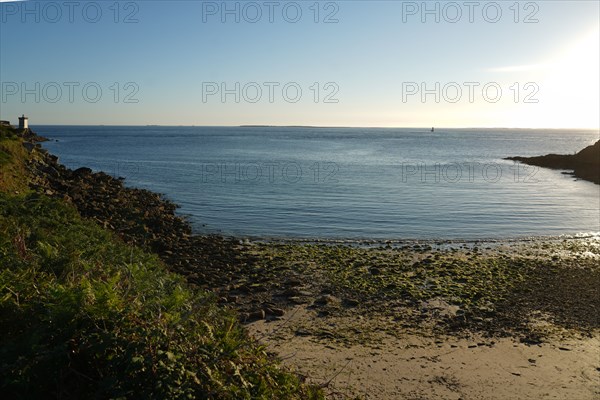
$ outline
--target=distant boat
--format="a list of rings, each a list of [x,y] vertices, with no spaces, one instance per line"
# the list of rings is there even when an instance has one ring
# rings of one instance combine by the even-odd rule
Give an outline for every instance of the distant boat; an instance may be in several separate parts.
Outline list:
[[[434,127],[432,127],[431,130],[431,132],[434,132]]]

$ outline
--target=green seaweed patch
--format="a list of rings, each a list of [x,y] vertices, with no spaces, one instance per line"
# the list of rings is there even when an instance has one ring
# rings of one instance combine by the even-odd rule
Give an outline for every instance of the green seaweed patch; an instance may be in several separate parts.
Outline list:
[[[460,249],[436,250],[417,248],[388,249],[384,248],[369,249],[346,246],[295,244],[275,245],[263,244],[257,247],[254,254],[260,258],[267,255],[285,270],[297,274],[311,288],[313,295],[312,306],[320,316],[361,315],[371,318],[375,315],[389,316],[397,323],[388,330],[393,331],[399,327],[426,327],[447,332],[476,330],[495,335],[533,334],[536,329],[530,318],[537,311],[547,311],[552,323],[571,330],[598,329],[591,310],[598,305],[598,298],[593,297],[593,288],[589,288],[588,307],[584,307],[566,288],[579,282],[595,278],[599,270],[594,254],[598,251],[594,241],[557,241],[547,243],[519,244],[509,251],[504,248],[495,249]],[[572,310],[562,311],[558,304],[565,299],[578,306]],[[319,301],[323,294],[335,296],[340,302]],[[554,294],[532,295],[547,292],[546,287],[552,287]],[[566,284],[559,284],[558,275]],[[574,275],[569,272],[580,271]]]

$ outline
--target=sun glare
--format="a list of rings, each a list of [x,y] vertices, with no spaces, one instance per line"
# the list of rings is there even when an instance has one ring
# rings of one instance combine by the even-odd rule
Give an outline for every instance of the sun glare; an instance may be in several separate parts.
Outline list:
[[[558,127],[570,127],[597,128],[599,124],[600,112],[599,47],[599,38],[600,32],[597,28],[585,35],[565,51],[559,55],[540,85],[540,97],[541,108],[546,118],[552,118]]]

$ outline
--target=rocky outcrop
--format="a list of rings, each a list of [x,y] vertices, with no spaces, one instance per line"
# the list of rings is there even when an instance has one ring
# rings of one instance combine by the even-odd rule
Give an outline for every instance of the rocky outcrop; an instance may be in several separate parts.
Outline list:
[[[590,181],[600,185],[600,140],[593,145],[587,147],[576,154],[572,155],[565,155],[551,154],[543,156],[529,157],[509,157],[504,159],[522,162],[526,164],[548,168],[567,170],[573,170],[572,174],[578,178]]]
[[[42,136],[37,135],[37,134],[30,129],[25,129],[23,130],[17,131],[17,135],[22,138],[27,142],[34,143],[38,143],[48,141],[48,139]]]
[[[158,255],[169,269],[184,276],[190,284],[214,292],[219,302],[239,311],[239,318],[246,323],[259,319],[277,319],[282,317],[290,306],[311,303],[320,289],[312,284],[311,278],[297,273],[293,265],[282,265],[276,260],[269,259],[259,261],[252,244],[237,239],[213,235],[195,235],[189,222],[176,213],[177,205],[157,193],[125,186],[122,178],[116,178],[101,172],[95,172],[85,167],[74,170],[67,168],[54,156],[33,141],[22,144],[31,155],[28,166],[31,188],[39,193],[69,202],[74,205],[82,217],[92,220],[121,237],[124,242],[144,248]]]
[[[102,172],[94,173],[90,168],[69,169],[59,163],[58,158],[37,146],[28,146],[28,151],[36,153],[28,165],[29,171],[32,177],[31,188],[48,196],[62,199],[74,205],[83,217],[93,220],[120,236],[125,242],[145,248],[159,255],[170,269],[185,276],[189,282],[203,288],[217,291],[239,277],[250,260],[240,249],[240,242],[232,238],[193,235],[190,223],[175,213],[177,206],[162,196],[147,190],[125,187],[122,178],[115,178]]]
[[[171,271],[181,274],[193,285],[213,292],[219,301],[238,310],[240,319],[247,322],[259,319],[276,319],[282,317],[289,305],[308,303],[315,293],[299,290],[291,297],[281,292],[296,286],[293,279],[287,279],[295,274],[293,266],[282,266],[273,260],[258,262],[252,244],[237,239],[213,235],[194,235],[189,221],[176,214],[177,205],[157,193],[125,186],[122,178],[116,178],[101,172],[95,172],[85,167],[74,170],[67,168],[59,162],[58,158],[50,153],[34,140],[22,143],[30,155],[28,164],[30,188],[45,195],[66,201],[74,205],[82,217],[92,220],[121,237],[124,242],[144,248],[158,255]],[[309,279],[302,277],[302,282]]]

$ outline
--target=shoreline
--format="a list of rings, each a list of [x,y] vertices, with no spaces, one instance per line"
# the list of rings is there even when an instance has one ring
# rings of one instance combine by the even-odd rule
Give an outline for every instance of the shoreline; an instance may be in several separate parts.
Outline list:
[[[488,246],[497,246],[511,244],[518,244],[540,242],[552,242],[585,240],[588,239],[600,240],[600,232],[593,232],[585,233],[581,232],[579,233],[571,234],[540,236],[509,237],[470,239],[354,239],[303,238],[267,237],[237,236],[234,235],[228,236],[246,243],[269,244],[297,244],[339,246],[346,246],[362,248],[387,248],[430,247],[433,249],[447,249],[463,247]]]
[[[218,304],[209,287],[217,287],[209,280],[211,273],[236,265],[237,250],[223,238],[191,237],[189,224],[175,215],[175,205],[152,192],[124,187],[122,181],[86,168],[71,170],[60,164],[57,158],[10,127],[1,126],[0,134],[0,230],[6,234],[0,242],[2,290],[1,313],[3,363],[0,386],[9,398],[75,397],[80,398],[149,398],[258,398],[323,399],[320,388],[306,384],[267,353],[245,330],[234,311]],[[193,273],[183,269],[183,254],[192,257],[201,276],[194,277],[205,289],[194,288]]]
[[[385,154],[391,154],[385,167],[376,167],[370,160],[363,166],[342,155],[332,157],[340,166],[336,179],[324,179],[325,174],[307,169],[315,167],[309,159],[290,158],[283,147],[291,139],[287,135],[276,135],[268,141],[269,148],[280,149],[273,172],[274,178],[267,177],[268,152],[258,158],[240,153],[228,155],[227,143],[238,138],[260,154],[264,134],[247,136],[239,129],[225,132],[202,130],[190,141],[201,146],[207,140],[217,146],[215,154],[186,150],[186,136],[176,132],[150,130],[54,128],[47,127],[42,133],[62,140],[62,144],[50,143],[44,146],[56,154],[73,169],[85,166],[128,177],[126,184],[168,194],[169,198],[180,204],[179,215],[187,215],[196,233],[255,239],[299,238],[325,240],[352,239],[465,239],[470,240],[539,235],[557,235],[581,231],[599,231],[593,222],[596,207],[586,207],[589,200],[595,198],[595,187],[586,182],[577,182],[559,172],[529,167],[501,159],[519,153],[522,147],[529,154],[556,152],[572,152],[596,141],[590,133],[575,133],[563,147],[557,139],[569,137],[567,133],[557,133],[547,145],[542,131],[524,140],[524,147],[514,145],[525,139],[501,133],[503,146],[497,147],[492,133],[476,135],[478,145],[487,150],[482,158],[470,151],[457,158],[443,152],[433,157],[421,153],[417,135],[376,135],[375,147],[387,143]],[[290,186],[280,173],[281,167],[301,160],[302,178]],[[137,156],[128,157],[126,153],[111,154],[112,144],[125,144],[142,139]],[[361,195],[362,174],[374,174],[371,183],[377,195]],[[452,137],[444,136],[439,148],[471,139],[467,131]],[[157,156],[149,143],[166,144],[176,153]],[[493,166],[491,171],[501,172],[500,180],[482,178],[482,166]],[[448,180],[447,167],[455,174],[454,161],[462,165],[462,179]],[[440,161],[436,176],[422,172],[420,166],[424,161],[432,168]],[[273,201],[262,202],[264,189],[277,198]],[[318,135],[310,143],[329,143],[327,136]],[[479,198],[469,198],[472,190],[482,192]],[[414,176],[401,176],[412,172],[412,166],[418,167]],[[183,179],[172,180],[170,175],[176,172]],[[407,146],[416,146],[413,159]],[[345,191],[341,198],[333,193],[339,189]],[[370,213],[378,216],[376,221],[367,220]],[[254,160],[263,172],[255,172]],[[400,165],[414,163],[408,170]],[[427,198],[427,192],[436,193],[435,197]],[[304,139],[292,139],[300,146]],[[247,171],[257,179],[248,180]],[[554,187],[560,190],[546,196]],[[320,168],[327,159],[323,154]],[[414,196],[425,197],[412,202]],[[350,147],[358,136],[353,135]],[[425,177],[426,185],[418,184]],[[227,177],[220,176],[225,169]]]
[[[277,252],[279,248],[309,249],[318,253],[323,245],[332,249],[341,248],[350,252],[372,252],[388,257],[388,252],[403,254],[412,260],[450,255],[459,259],[477,256],[518,258],[519,253],[527,253],[526,259],[562,257],[561,248],[588,246],[599,241],[597,235],[550,236],[509,239],[439,240],[364,240],[358,241],[273,238],[253,240],[239,237],[194,234],[190,221],[176,213],[178,206],[163,196],[147,190],[127,187],[120,178],[114,178],[102,172],[96,172],[84,167],[72,171],[59,163],[58,158],[39,148],[43,158],[29,166],[35,179],[31,187],[49,196],[63,199],[75,205],[82,215],[117,233],[125,242],[137,245],[157,254],[172,271],[182,274],[191,284],[213,292],[219,297],[221,302],[240,311],[243,322],[286,314],[284,308],[293,306],[295,302],[271,292],[275,306],[265,307],[264,291],[273,292],[273,288],[280,286],[285,277],[274,275],[263,264],[253,271],[264,258],[270,258],[269,251]],[[594,258],[600,253],[595,245],[586,253]],[[245,297],[250,300],[239,305],[238,299]],[[557,252],[550,251],[552,246],[557,248]],[[31,146],[28,151],[35,151]]]
[[[372,364],[385,359],[384,350],[412,340],[422,341],[420,357],[435,357],[438,345],[449,346],[474,337],[526,347],[555,346],[563,340],[574,340],[577,346],[600,339],[600,301],[595,283],[600,279],[600,241],[597,235],[585,237],[542,237],[509,240],[471,241],[366,241],[366,247],[331,241],[311,241],[282,239],[265,241],[215,235],[195,235],[188,220],[176,213],[177,206],[160,194],[125,186],[122,180],[85,168],[70,170],[59,163],[58,158],[35,146],[26,148],[28,152],[38,152],[42,156],[27,166],[33,177],[32,190],[73,204],[81,215],[114,232],[126,243],[136,245],[158,255],[170,270],[184,276],[190,285],[213,293],[222,307],[235,310],[249,331],[288,365],[312,382],[326,386],[332,399],[342,393],[351,394],[354,383],[370,388],[383,399],[396,388],[397,375],[411,370],[414,364],[402,353],[388,359],[390,369],[402,366],[394,374],[384,373],[382,379],[371,380]],[[429,393],[431,382],[417,379],[413,392],[395,392],[408,396],[427,396],[436,393],[435,398],[450,399],[461,393],[468,398],[490,398],[490,390],[479,393],[464,391],[470,385],[458,371],[449,370],[448,374],[434,377],[437,390]],[[333,354],[346,358],[362,354],[361,358],[368,361],[355,373],[362,378],[346,382],[346,389],[318,379],[319,365],[333,363]],[[287,357],[294,346],[315,360],[307,365],[299,358]],[[430,361],[422,370],[438,367],[451,368],[452,361]],[[485,360],[489,369],[493,368],[497,354],[492,351]],[[515,390],[529,388],[530,383],[510,381]],[[593,377],[600,365],[585,365],[585,372]],[[492,374],[490,388],[507,382]],[[576,382],[587,392],[594,379]],[[545,393],[542,385],[531,395],[539,397]],[[265,334],[272,327],[282,335]],[[380,346],[379,352],[368,353],[374,346]],[[465,352],[466,362],[474,362]],[[377,384],[385,390],[377,393]],[[337,372],[344,367],[336,364]]]
[[[571,175],[578,179],[580,179],[600,185],[600,141],[597,141],[596,143],[585,148],[575,154],[569,155],[550,154],[542,156],[528,157],[515,156],[504,158],[507,160],[512,160],[516,162],[553,169],[568,171],[563,173]]]
[[[417,238],[380,238],[358,237],[291,237],[285,236],[251,235],[224,232],[219,230],[204,230],[195,226],[191,223],[189,214],[176,212],[175,216],[189,226],[189,234],[204,237],[219,237],[224,239],[254,243],[294,244],[339,245],[346,245],[372,248],[383,247],[399,247],[413,245],[428,245],[434,248],[458,245],[479,245],[544,241],[573,240],[591,238],[600,238],[600,231],[596,232],[573,231],[569,233],[545,235],[532,235],[493,237],[449,238],[439,237]],[[47,150],[42,148],[42,151],[50,157],[50,167],[60,166],[60,171],[82,171],[86,174],[103,178],[109,178],[123,183],[123,189],[128,189],[150,193],[157,196],[176,211],[180,206],[170,199],[168,194],[156,192],[149,189],[141,189],[126,184],[125,178],[112,176],[100,170],[96,171],[84,166],[73,170],[60,164],[58,157],[53,155]],[[34,134],[30,138],[36,143],[51,140]]]

